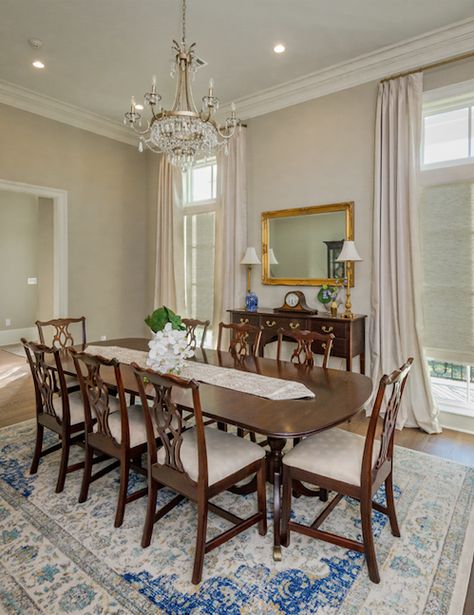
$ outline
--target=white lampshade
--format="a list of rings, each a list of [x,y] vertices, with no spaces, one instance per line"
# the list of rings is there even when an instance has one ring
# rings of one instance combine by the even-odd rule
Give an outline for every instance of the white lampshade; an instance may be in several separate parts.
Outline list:
[[[359,255],[355,245],[355,242],[351,240],[345,240],[341,251],[339,255],[335,260],[338,262],[357,261],[362,261],[362,259]]]
[[[274,252],[272,248],[270,248],[269,251],[269,263],[270,265],[274,265],[278,264],[278,262],[275,256]]]
[[[247,247],[245,254],[240,263],[240,264],[247,265],[253,265],[260,264],[260,261],[257,255],[255,247]]]

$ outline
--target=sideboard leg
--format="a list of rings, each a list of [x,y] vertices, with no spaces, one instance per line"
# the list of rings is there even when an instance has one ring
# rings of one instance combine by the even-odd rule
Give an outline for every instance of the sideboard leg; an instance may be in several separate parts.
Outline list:
[[[364,375],[365,375],[365,352],[362,352],[360,355],[360,373]]]

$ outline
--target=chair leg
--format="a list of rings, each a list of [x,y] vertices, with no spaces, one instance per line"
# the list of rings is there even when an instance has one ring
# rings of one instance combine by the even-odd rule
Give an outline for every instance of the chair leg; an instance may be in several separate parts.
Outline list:
[[[291,471],[287,466],[283,465],[283,479],[282,502],[281,536],[281,543],[283,547],[288,547],[290,543],[290,535],[289,524],[291,512],[292,481],[291,476]]]
[[[397,537],[400,537],[400,531],[397,519],[394,499],[393,488],[393,483],[392,472],[387,478],[385,482],[386,500],[392,534]]]
[[[153,478],[149,474],[148,485],[148,495],[146,517],[142,537],[141,545],[144,549],[150,545],[153,529],[156,510],[157,496],[157,485]]]
[[[116,512],[114,527],[118,528],[122,525],[124,516],[126,501],[129,478],[129,458],[122,458],[120,465],[120,480],[119,495]]]
[[[66,476],[68,466],[70,447],[70,440],[68,434],[63,434],[62,441],[62,449],[60,465],[59,473],[55,492],[58,493],[62,492],[64,488]]]
[[[208,504],[207,500],[204,501],[198,500],[198,519],[195,555],[192,579],[192,584],[199,584],[202,577],[203,566],[205,551],[205,545],[207,529],[208,508]]]
[[[37,423],[37,427],[36,440],[33,458],[32,463],[30,469],[30,474],[33,475],[37,473],[39,463],[41,455],[43,441],[44,429],[43,425]]]
[[[258,511],[262,516],[262,518],[259,522],[258,527],[259,534],[263,536],[267,534],[267,524],[266,501],[266,468],[265,461],[263,461],[257,473],[257,489]]]
[[[361,513],[362,531],[364,547],[364,552],[368,568],[370,580],[375,583],[380,583],[380,577],[378,569],[374,544],[372,524],[372,500],[367,495],[363,495],[361,499]]]
[[[319,497],[320,501],[325,502],[329,501],[328,500],[328,490],[324,488],[319,488],[320,493]]]
[[[87,500],[89,487],[90,486],[93,466],[93,450],[86,442],[85,453],[85,462],[83,475],[80,494],[79,499],[79,503],[83,503]]]

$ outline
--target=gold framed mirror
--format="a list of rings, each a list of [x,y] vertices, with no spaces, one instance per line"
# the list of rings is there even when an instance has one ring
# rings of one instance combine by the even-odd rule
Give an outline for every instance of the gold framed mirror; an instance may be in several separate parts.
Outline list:
[[[261,216],[262,240],[262,283],[270,285],[303,286],[318,286],[335,283],[337,278],[345,277],[344,263],[338,263],[336,259],[342,247],[343,240],[354,240],[353,201],[339,203],[263,212]],[[354,286],[353,268],[351,267],[349,284]]]

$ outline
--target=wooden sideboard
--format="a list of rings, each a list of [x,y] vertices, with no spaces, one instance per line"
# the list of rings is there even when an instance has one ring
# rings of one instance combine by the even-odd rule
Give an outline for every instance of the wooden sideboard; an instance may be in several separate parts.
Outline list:
[[[352,361],[354,357],[360,356],[360,372],[365,375],[365,315],[355,315],[353,319],[345,319],[341,317],[333,317],[328,314],[320,314],[314,315],[280,312],[276,312],[269,308],[261,308],[254,312],[249,312],[243,309],[229,310],[231,323],[246,323],[263,326],[262,340],[260,352],[262,357],[265,345],[277,340],[277,332],[279,328],[317,331],[321,333],[333,333],[335,337],[331,356],[345,358],[347,371],[352,371]],[[314,351],[320,354],[324,354],[320,343],[316,343]]]

